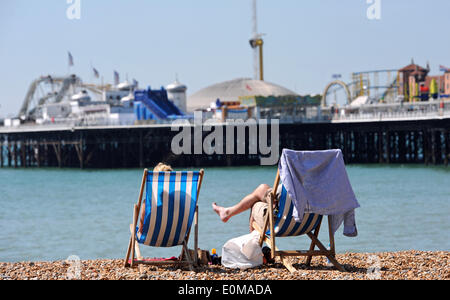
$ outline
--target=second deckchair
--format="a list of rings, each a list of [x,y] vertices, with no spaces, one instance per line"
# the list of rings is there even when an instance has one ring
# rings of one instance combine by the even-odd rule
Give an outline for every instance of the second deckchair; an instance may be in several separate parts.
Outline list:
[[[276,196],[280,181],[280,175],[278,171],[275,181],[273,191],[270,198],[269,211],[265,220],[264,228],[260,228],[256,222],[253,223],[253,228],[257,229],[261,236],[260,245],[266,242],[271,249],[271,255],[272,259],[278,257],[290,272],[295,272],[296,270],[287,258],[300,256],[307,257],[306,264],[310,265],[313,256],[326,256],[333,265],[340,271],[345,272],[344,267],[336,260],[335,255],[334,235],[330,229],[330,219],[329,222],[329,234],[330,248],[329,250],[320,242],[318,238],[323,216],[315,214],[305,214],[301,223],[296,222],[292,215],[293,209],[293,204],[285,188],[282,186],[281,194],[277,204],[278,210],[278,214],[274,216],[274,203],[277,202]],[[305,250],[285,251],[279,250],[276,246],[276,238],[281,237],[293,237],[298,236],[306,234],[311,240],[310,250]],[[320,250],[314,250],[317,245]]]
[[[126,267],[144,264],[150,265],[187,264],[191,269],[197,262],[198,236],[198,205],[197,203],[204,174],[203,169],[199,172],[151,172],[145,170],[142,180],[138,202],[134,207],[133,222],[130,226],[131,236],[125,261]],[[142,258],[138,244],[154,247],[169,247],[182,246],[182,254],[183,260],[171,261],[149,261]],[[190,256],[188,245],[191,227],[195,222],[194,258]],[[145,202],[142,201],[145,191]]]

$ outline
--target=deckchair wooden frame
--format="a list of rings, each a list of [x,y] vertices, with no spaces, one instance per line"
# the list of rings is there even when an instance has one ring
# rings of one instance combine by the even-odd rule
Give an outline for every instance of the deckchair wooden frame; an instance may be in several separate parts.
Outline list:
[[[322,244],[318,238],[321,225],[321,221],[314,231],[306,234],[311,240],[311,244],[309,250],[301,250],[287,251],[279,250],[276,246],[276,237],[274,233],[274,213],[273,208],[276,201],[277,190],[280,182],[280,174],[278,170],[270,200],[268,212],[264,224],[264,228],[262,228],[254,221],[252,225],[260,234],[260,246],[262,246],[264,242],[271,248],[271,259],[279,258],[285,267],[293,274],[296,270],[288,258],[289,257],[307,257],[305,265],[310,266],[312,257],[317,256],[326,256],[332,264],[341,272],[346,272],[345,268],[336,260],[335,244],[334,239],[334,235],[331,229],[330,217],[328,217],[328,226],[330,246],[329,250]],[[270,230],[270,236],[266,234],[268,226]],[[320,250],[315,250],[316,245]]]
[[[198,258],[196,254],[198,253],[198,226],[199,222],[198,209],[198,200],[204,175],[204,169],[200,170],[197,191],[196,208],[194,218],[194,257],[192,258],[188,248],[188,244],[191,228],[189,229],[186,237],[182,245],[182,251],[181,256],[185,258],[185,260],[177,261],[145,261],[142,256],[140,251],[139,244],[136,240],[136,235],[135,231],[137,226],[138,219],[140,214],[139,213],[141,209],[143,196],[147,180],[148,169],[145,169],[143,175],[139,194],[138,203],[134,205],[133,218],[133,224],[130,225],[130,231],[131,235],[125,260],[124,266],[133,268],[137,265],[153,265],[157,266],[168,265],[188,265],[192,271],[193,267],[198,264]],[[129,261],[131,254],[131,264]]]

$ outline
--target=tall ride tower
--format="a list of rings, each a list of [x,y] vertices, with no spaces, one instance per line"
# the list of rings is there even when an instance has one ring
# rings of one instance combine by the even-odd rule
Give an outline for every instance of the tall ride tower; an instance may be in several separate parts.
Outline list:
[[[264,43],[262,38],[262,34],[258,33],[257,5],[257,0],[253,0],[252,4],[253,18],[252,17],[253,32],[252,37],[249,42],[254,52],[253,57],[254,55],[254,79],[264,80],[263,57],[263,47]]]

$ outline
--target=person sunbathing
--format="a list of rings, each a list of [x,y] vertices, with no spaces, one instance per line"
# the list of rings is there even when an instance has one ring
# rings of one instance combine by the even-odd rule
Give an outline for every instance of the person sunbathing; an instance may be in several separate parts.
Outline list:
[[[233,206],[225,208],[214,203],[212,205],[213,210],[215,211],[220,218],[222,222],[226,223],[234,216],[244,212],[251,209],[249,224],[250,233],[255,230],[252,225],[254,221],[263,229],[265,218],[268,212],[268,208],[272,191],[271,187],[265,184],[261,184],[260,186],[255,189],[252,193],[243,198],[240,202]],[[277,196],[279,199],[281,188],[278,188]]]
[[[154,166],[153,172],[171,172],[173,171],[172,167],[163,163],[159,163],[155,168]],[[144,201],[142,205],[142,211],[140,219],[139,228],[139,233],[143,234],[142,233],[144,220],[145,218],[145,208],[146,202]]]

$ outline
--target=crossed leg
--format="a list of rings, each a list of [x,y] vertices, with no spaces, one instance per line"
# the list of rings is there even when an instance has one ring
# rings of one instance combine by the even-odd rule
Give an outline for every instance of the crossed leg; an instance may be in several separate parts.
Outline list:
[[[218,214],[220,218],[224,223],[228,222],[230,218],[252,208],[255,203],[263,200],[266,193],[270,188],[267,184],[262,184],[257,188],[250,194],[243,198],[240,202],[233,206],[227,208],[219,206],[215,203],[212,204],[213,210]]]

